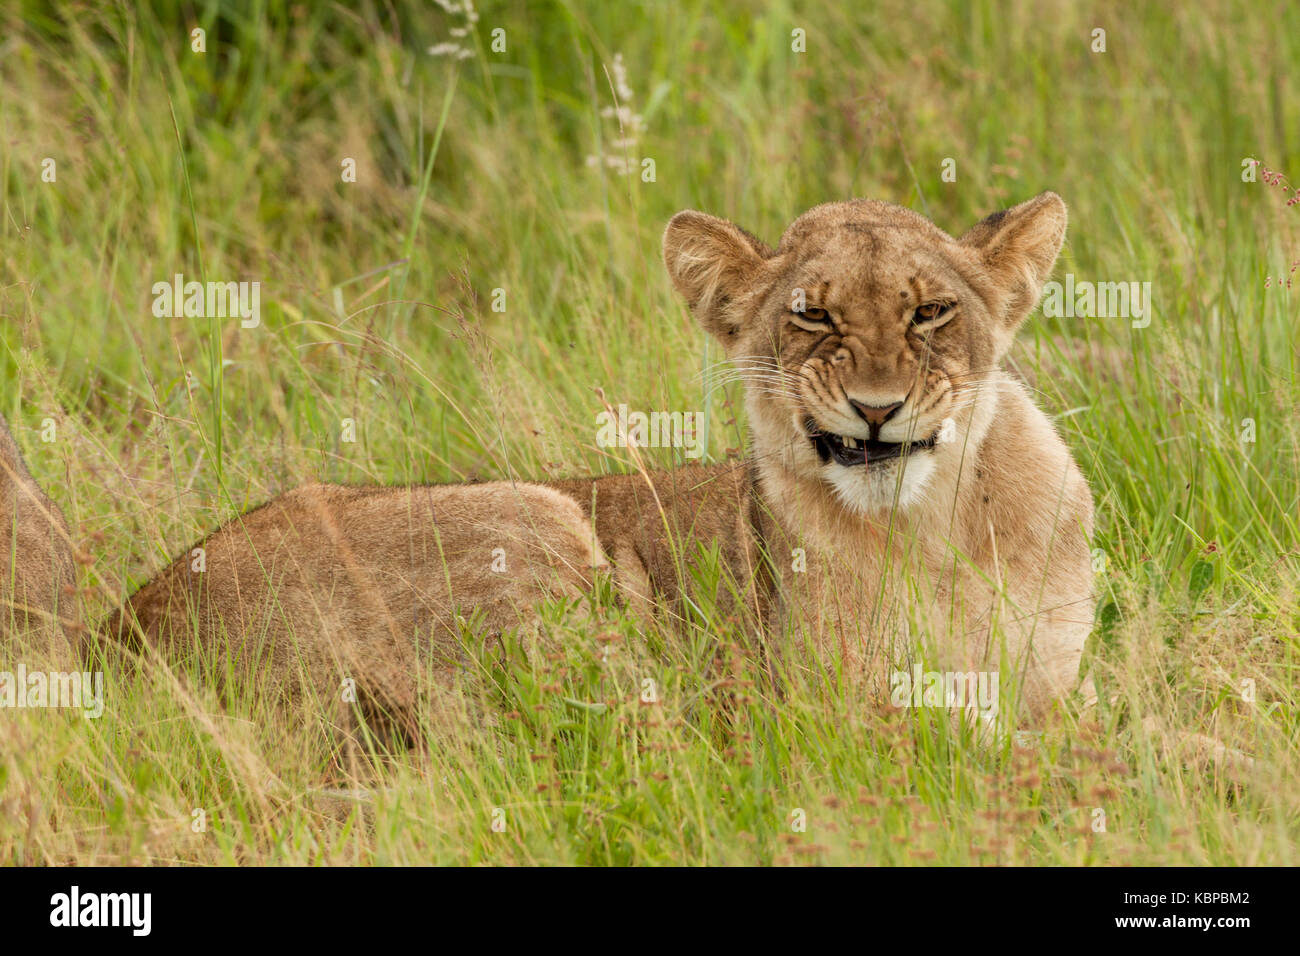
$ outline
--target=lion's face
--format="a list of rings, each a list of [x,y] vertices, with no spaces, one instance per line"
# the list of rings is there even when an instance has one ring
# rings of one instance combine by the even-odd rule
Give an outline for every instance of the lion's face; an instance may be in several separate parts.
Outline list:
[[[917,500],[937,470],[971,455],[985,431],[991,389],[981,389],[1010,343],[1012,334],[1037,299],[1064,237],[1065,207],[1058,197],[1049,193],[981,222],[959,242],[917,214],[890,204],[862,200],[817,206],[793,222],[775,251],[723,220],[691,212],[676,215],[665,233],[665,258],[674,281],[705,328],[722,341],[745,386],[759,466],[777,466],[830,483],[846,506],[860,512],[907,506]]]

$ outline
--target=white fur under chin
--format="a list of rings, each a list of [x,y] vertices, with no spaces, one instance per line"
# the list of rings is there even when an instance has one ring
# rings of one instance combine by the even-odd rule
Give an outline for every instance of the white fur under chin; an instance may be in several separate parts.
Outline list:
[[[927,483],[937,467],[932,452],[921,452],[883,464],[848,467],[831,462],[822,466],[822,474],[846,508],[860,514],[908,508],[920,499]],[[898,472],[900,467],[904,468],[900,481]]]

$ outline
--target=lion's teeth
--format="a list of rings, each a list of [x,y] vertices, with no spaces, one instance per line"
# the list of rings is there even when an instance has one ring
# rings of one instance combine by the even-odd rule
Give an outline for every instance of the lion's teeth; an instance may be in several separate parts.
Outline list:
[[[843,441],[845,446],[851,449],[855,449],[858,447],[858,443],[856,439],[849,436],[844,436]]]

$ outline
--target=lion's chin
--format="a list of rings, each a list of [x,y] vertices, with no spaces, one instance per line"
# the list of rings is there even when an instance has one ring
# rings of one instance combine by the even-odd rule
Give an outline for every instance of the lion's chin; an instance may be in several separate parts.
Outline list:
[[[846,509],[856,514],[867,514],[908,509],[918,503],[937,465],[931,454],[921,454],[883,462],[877,465],[848,467],[832,462],[821,467],[822,478],[832,487],[837,497]]]

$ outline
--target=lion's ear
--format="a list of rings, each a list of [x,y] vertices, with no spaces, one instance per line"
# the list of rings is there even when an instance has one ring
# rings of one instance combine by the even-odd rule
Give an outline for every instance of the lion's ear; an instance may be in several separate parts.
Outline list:
[[[663,236],[663,256],[671,280],[705,330],[724,340],[736,334],[746,317],[745,313],[765,261],[772,253],[761,241],[725,220],[699,212],[689,210],[680,212],[670,220]]]
[[[1003,323],[1012,332],[1038,301],[1043,285],[1050,275],[1064,240],[1068,219],[1066,205],[1059,195],[1049,191],[1011,208],[992,214],[971,228],[959,241],[978,250],[991,276],[1004,292]]]

